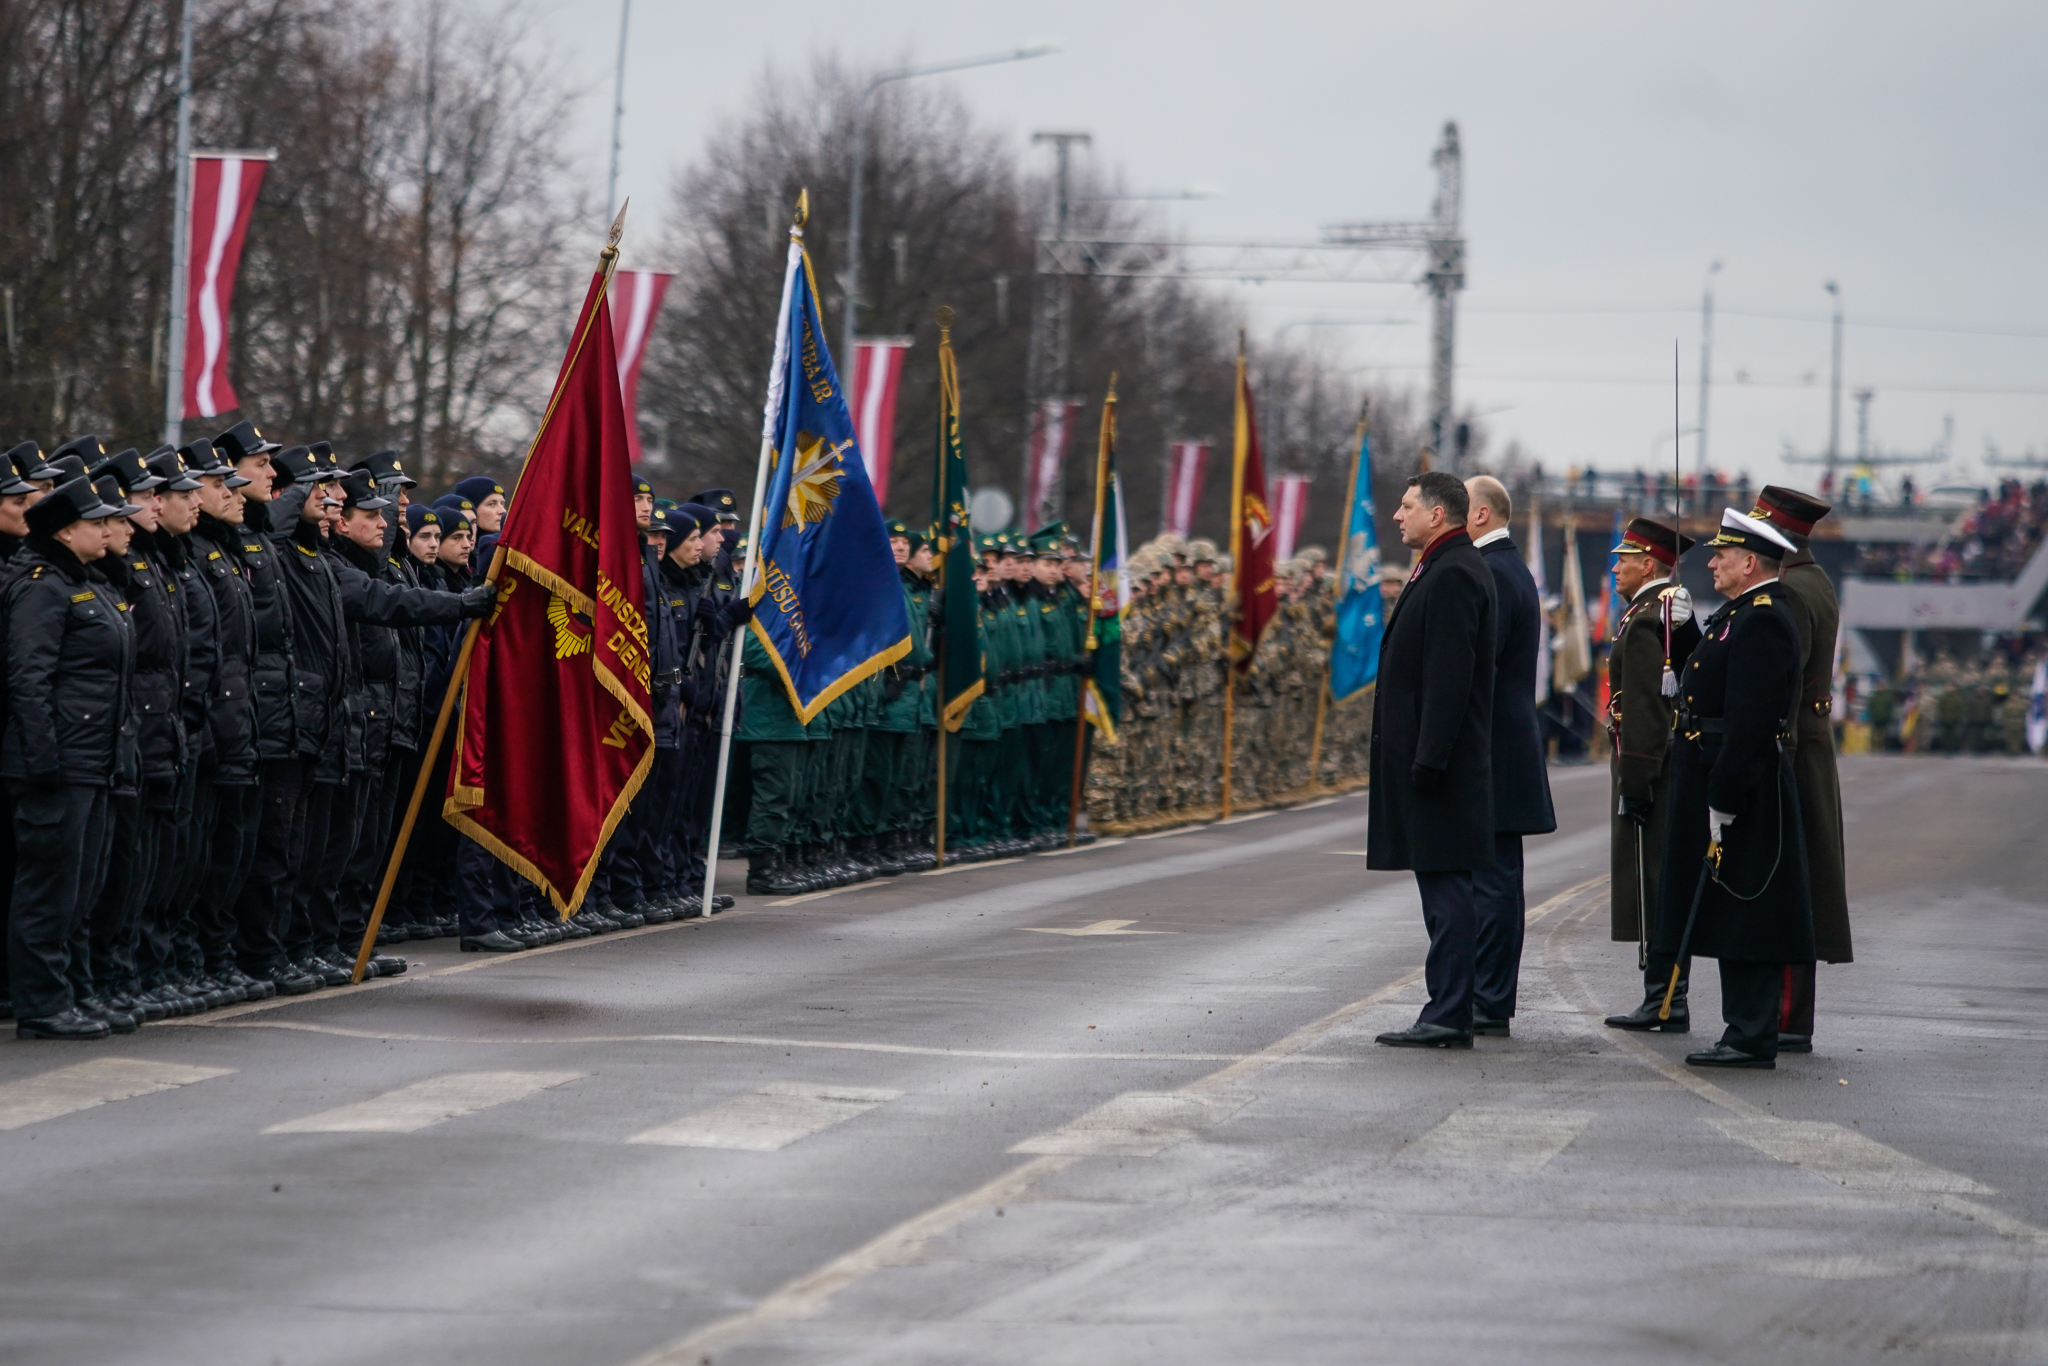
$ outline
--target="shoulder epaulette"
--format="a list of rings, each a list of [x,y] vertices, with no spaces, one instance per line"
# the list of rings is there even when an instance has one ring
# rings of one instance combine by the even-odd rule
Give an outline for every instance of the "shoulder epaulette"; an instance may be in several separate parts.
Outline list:
[[[33,569],[30,575],[30,579],[40,579],[44,574],[47,567],[42,565],[37,565]]]
[[[89,589],[82,592],[72,595],[70,599],[71,603],[79,603],[91,601],[96,597],[95,593]]]
[[[301,553],[309,557],[317,557],[317,552],[302,545],[298,545],[294,547]]]
[[[1771,597],[1767,594],[1759,594],[1754,600],[1753,605],[1760,606],[1769,606],[1772,602]]]

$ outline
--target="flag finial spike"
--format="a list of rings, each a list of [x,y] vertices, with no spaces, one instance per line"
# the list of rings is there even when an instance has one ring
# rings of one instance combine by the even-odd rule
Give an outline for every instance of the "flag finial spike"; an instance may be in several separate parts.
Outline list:
[[[800,190],[793,212],[792,223],[792,237],[800,237],[807,223],[809,213],[808,190],[806,186]]]
[[[617,215],[611,225],[608,234],[607,243],[601,254],[608,264],[617,257],[623,234],[625,221],[630,202],[630,195],[621,204]]]
[[[946,340],[955,319],[955,311],[949,306],[940,306],[935,313],[935,320],[941,332],[942,340]]]
[[[1111,372],[1109,379],[1106,401],[1112,403],[1117,400],[1116,389],[1118,377],[1118,372]]]

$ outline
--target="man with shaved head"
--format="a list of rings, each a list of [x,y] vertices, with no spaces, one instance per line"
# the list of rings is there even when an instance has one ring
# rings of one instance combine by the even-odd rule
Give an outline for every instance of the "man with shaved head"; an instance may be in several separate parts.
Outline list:
[[[1526,907],[1523,883],[1522,837],[1555,831],[1556,823],[1547,780],[1545,752],[1536,710],[1537,666],[1543,621],[1539,595],[1531,572],[1510,534],[1511,498],[1502,483],[1491,476],[1480,475],[1467,480],[1469,533],[1493,578],[1497,608],[1495,620],[1495,674],[1491,736],[1495,867],[1474,874],[1474,897],[1477,920],[1473,1030],[1476,1034],[1506,1036],[1514,1013]]]

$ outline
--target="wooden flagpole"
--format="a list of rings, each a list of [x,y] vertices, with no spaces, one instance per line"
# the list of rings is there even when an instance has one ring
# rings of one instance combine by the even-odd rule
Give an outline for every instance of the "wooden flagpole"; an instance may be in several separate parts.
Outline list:
[[[1105,401],[1099,441],[1092,526],[1092,543],[1088,593],[1083,605],[1086,624],[1085,651],[1090,657],[1097,649],[1096,624],[1100,598],[1101,559],[1105,533],[1104,520],[1108,456],[1113,438],[1117,374],[1112,372]],[[1075,725],[1067,847],[1075,848],[1083,787],[1088,695],[1087,681],[1084,677],[1078,686]]]
[[[1244,329],[1240,327],[1236,367],[1234,454],[1230,537],[1231,565],[1227,582],[1225,653],[1226,683],[1223,738],[1221,819],[1230,819],[1233,807],[1234,699],[1236,674],[1235,631],[1240,607],[1238,589],[1245,547],[1243,541],[1243,488],[1248,447],[1250,417],[1244,406],[1246,375],[1246,346]]]

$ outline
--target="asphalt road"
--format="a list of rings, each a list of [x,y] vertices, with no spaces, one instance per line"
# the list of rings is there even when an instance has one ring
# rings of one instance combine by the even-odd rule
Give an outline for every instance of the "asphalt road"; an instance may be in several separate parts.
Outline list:
[[[0,1043],[0,1359],[10,1363],[473,1363],[987,1363],[2048,1361],[2048,840],[2048,764],[1869,757],[1844,768],[1858,963],[1821,969],[1818,1050],[1771,1073],[1698,1074],[1677,1063],[1718,1012],[1711,967],[1699,974],[1691,1039],[1622,1037],[1597,1018],[1634,1002],[1634,947],[1607,942],[1605,772],[1554,770],[1563,830],[1529,843],[1530,926],[1515,1036],[1452,1055],[1378,1049],[1371,1035],[1414,1018],[1424,940],[1411,880],[1364,870],[1362,797],[1178,833],[889,882],[504,958],[428,951],[407,978],[157,1025],[107,1044]]]

